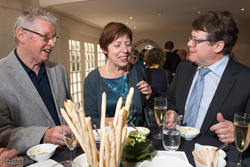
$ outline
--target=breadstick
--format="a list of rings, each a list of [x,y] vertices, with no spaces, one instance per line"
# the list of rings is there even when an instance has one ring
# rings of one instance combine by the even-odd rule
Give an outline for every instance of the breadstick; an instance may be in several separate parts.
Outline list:
[[[125,125],[122,130],[122,139],[121,143],[120,154],[118,158],[119,158],[118,161],[119,163],[120,161],[121,155],[122,153],[124,144],[126,139],[127,133],[127,128]]]
[[[94,167],[98,166],[98,163],[96,151],[96,145],[93,133],[92,125],[91,121],[91,117],[87,117],[86,119],[85,117],[86,124],[88,128],[90,142],[92,150],[93,161],[93,165],[90,166],[93,166],[94,164]]]
[[[119,114],[118,113],[122,106],[122,103],[123,101],[121,96],[118,100],[116,107],[115,115],[114,118],[113,123],[115,128],[117,126],[118,116]]]
[[[81,137],[85,136],[83,134],[83,133],[81,124],[78,113],[75,109],[74,106],[71,111],[72,111],[72,113],[73,119],[72,119]]]
[[[67,100],[67,101],[68,102],[64,101],[64,105],[66,110],[68,114],[71,119],[73,118],[72,114],[71,110],[72,112],[72,107],[69,106],[71,105],[67,103],[71,100]]]
[[[123,112],[124,110],[123,115],[123,121],[122,124],[123,122],[122,127],[124,127],[126,125],[128,113],[128,109],[127,111],[124,107],[124,109]]]
[[[109,167],[110,165],[110,146],[109,137],[109,133],[107,132],[106,131],[104,135],[105,141],[105,155],[106,167]]]
[[[110,155],[111,153],[110,163],[110,167],[115,167],[116,165],[116,157],[115,159],[116,151],[116,141],[115,130],[114,126],[112,122],[109,122],[110,128],[111,144],[111,151]]]
[[[79,115],[81,123],[83,136],[82,135],[84,146],[84,150],[86,150],[85,153],[88,160],[89,164],[93,164],[92,150],[91,149],[90,140],[88,132],[88,127],[86,126],[85,117],[85,113],[82,107],[79,110]]]
[[[67,114],[65,110],[61,108],[61,113],[63,117],[67,123],[71,130],[74,135],[78,141],[84,152],[86,152],[86,150],[84,150],[84,146],[83,141],[82,141],[80,136],[78,132],[77,131],[77,130]]]
[[[101,111],[101,123],[100,127],[101,129],[104,128],[105,124],[106,112],[106,94],[104,91],[102,95]]]
[[[129,91],[129,95],[128,93],[125,105],[125,108],[128,112],[132,101],[134,92],[134,88],[132,86]]]
[[[104,167],[104,158],[103,160],[104,154],[105,142],[104,133],[105,135],[106,129],[107,128],[104,128],[100,130],[103,132],[101,132],[103,135],[102,139],[101,137],[101,142],[102,144],[101,143],[100,148],[99,163],[99,167]]]
[[[116,129],[116,164],[120,163],[119,162],[119,157],[121,148],[122,134],[123,122],[124,110],[124,106],[119,112],[119,118],[118,125]]]

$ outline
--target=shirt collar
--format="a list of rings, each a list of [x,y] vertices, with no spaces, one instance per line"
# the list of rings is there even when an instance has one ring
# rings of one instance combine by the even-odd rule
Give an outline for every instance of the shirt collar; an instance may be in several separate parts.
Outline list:
[[[16,57],[20,63],[23,67],[27,74],[32,73],[30,72],[34,72],[25,64],[23,64],[25,63],[21,60],[16,51],[16,47],[14,51]],[[44,72],[45,74],[46,70],[43,62],[40,68],[39,73],[43,74]]]
[[[215,74],[220,77],[221,77],[228,63],[229,59],[229,55],[224,56],[221,60],[220,60],[211,65],[206,68],[208,68]],[[203,67],[198,67],[197,70],[198,70]]]

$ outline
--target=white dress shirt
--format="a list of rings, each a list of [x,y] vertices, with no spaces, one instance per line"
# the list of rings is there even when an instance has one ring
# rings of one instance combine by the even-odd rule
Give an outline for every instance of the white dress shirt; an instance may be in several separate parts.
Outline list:
[[[227,65],[229,59],[229,55],[226,55],[225,57],[208,67],[211,71],[205,76],[205,83],[202,97],[201,101],[197,118],[195,128],[200,129],[204,120],[205,117],[208,109],[212,100],[219,83],[223,73]],[[192,84],[189,91],[188,97],[186,102],[185,109],[186,111],[186,107],[190,98],[191,93],[195,83],[197,79],[199,74],[199,69],[202,67],[198,67],[195,75],[193,79]]]

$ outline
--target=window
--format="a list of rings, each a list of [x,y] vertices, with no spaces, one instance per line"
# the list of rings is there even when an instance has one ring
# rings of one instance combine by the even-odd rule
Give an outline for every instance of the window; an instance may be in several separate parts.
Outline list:
[[[105,55],[102,51],[99,44],[98,43],[97,48],[98,62],[98,67],[99,67],[105,64]]]
[[[91,43],[84,42],[84,47],[85,63],[85,79],[89,73],[93,70],[95,69],[95,60],[94,49],[94,45],[95,44]]]
[[[79,102],[82,107],[83,102],[82,99],[83,96],[82,89],[81,69],[81,53],[80,42],[78,41],[73,40],[69,40],[69,47],[70,65],[70,86],[72,101],[75,102]]]

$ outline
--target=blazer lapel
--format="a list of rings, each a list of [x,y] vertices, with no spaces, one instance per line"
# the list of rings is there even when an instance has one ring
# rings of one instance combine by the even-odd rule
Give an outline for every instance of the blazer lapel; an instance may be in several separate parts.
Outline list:
[[[58,88],[58,81],[56,73],[55,65],[51,65],[53,64],[49,62],[51,61],[47,61],[43,64],[45,64],[46,70],[50,85],[52,93],[55,103],[56,108],[57,110],[57,112],[60,116],[59,110],[59,108],[58,104],[60,104],[60,96]]]
[[[35,103],[40,107],[42,111],[47,117],[49,119],[54,123],[54,122],[45,105],[36,88],[26,72],[16,57],[13,50],[9,56],[8,55],[8,60],[7,65],[10,70],[10,74],[20,85],[26,92]]]
[[[238,73],[239,73],[236,62],[230,58],[227,66],[223,74],[220,82],[215,93],[213,98],[209,107],[203,123],[200,131],[204,134],[210,129],[214,120],[217,119],[217,114],[224,103],[233,86],[237,79],[234,75]]]

